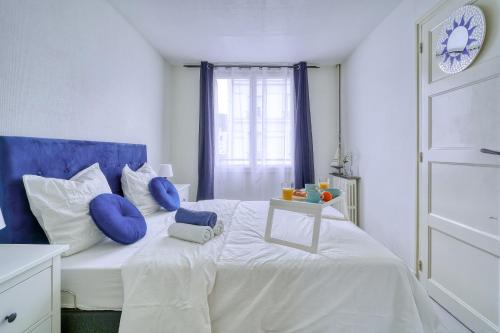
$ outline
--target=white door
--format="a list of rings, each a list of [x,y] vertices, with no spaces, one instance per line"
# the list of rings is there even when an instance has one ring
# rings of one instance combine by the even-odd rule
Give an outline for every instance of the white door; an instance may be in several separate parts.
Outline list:
[[[471,329],[476,332],[500,332],[500,155],[494,153],[500,151],[500,0],[488,0],[468,1],[451,0],[446,2],[419,24],[419,36],[422,48],[419,59],[419,100],[421,161],[419,171],[419,258],[422,262],[420,276],[430,296]],[[436,54],[436,46],[443,23],[451,13],[466,3],[471,3],[481,8],[486,16],[487,33],[481,52],[471,66],[457,74],[445,74],[438,66],[439,58]]]

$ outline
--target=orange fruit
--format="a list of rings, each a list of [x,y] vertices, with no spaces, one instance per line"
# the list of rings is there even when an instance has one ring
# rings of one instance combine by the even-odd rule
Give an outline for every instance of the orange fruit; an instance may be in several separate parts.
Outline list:
[[[329,201],[333,199],[333,195],[329,192],[326,191],[322,193],[321,199],[325,202]]]

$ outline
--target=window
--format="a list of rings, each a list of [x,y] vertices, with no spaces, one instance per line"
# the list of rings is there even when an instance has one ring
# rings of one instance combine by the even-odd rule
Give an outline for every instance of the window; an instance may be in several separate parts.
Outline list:
[[[215,134],[215,166],[214,183],[215,197],[248,200],[266,200],[279,194],[281,182],[293,180],[293,119],[292,70],[287,68],[277,69],[219,69],[215,71],[215,84],[214,88],[215,114],[214,124]]]
[[[287,69],[281,70],[216,70],[215,123],[215,133],[216,137],[215,148],[216,160],[219,165],[255,167],[266,166],[292,166],[293,136],[293,128],[292,87],[291,72]]]

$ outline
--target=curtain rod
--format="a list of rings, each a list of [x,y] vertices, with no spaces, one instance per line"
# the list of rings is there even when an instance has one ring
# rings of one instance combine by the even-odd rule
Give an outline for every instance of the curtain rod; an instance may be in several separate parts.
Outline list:
[[[215,67],[238,68],[260,68],[264,67],[269,68],[294,68],[294,66],[292,65],[275,65],[255,64],[256,65],[250,64],[237,65],[231,64],[220,64],[216,65],[212,65]],[[200,65],[190,64],[186,64],[182,67],[189,68],[200,68]],[[319,66],[313,65],[308,65],[307,68],[320,68]]]

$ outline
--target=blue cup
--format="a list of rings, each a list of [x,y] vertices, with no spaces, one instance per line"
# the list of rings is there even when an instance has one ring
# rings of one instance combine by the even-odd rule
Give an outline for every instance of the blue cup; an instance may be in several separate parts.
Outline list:
[[[320,202],[321,198],[320,192],[316,190],[309,190],[311,191],[307,191],[307,196],[306,198],[307,202],[312,203],[316,203]]]

